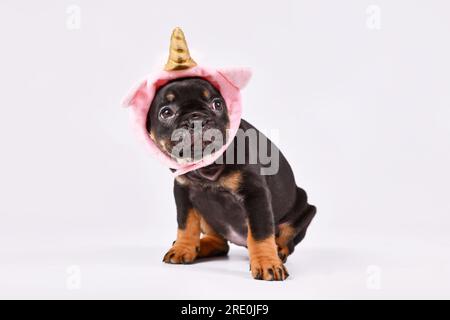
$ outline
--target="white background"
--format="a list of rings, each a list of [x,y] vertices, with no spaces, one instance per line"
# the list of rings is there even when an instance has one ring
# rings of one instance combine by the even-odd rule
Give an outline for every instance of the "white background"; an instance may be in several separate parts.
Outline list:
[[[450,125],[450,4],[443,0],[413,1],[409,0],[211,1],[23,1],[1,0],[0,9],[0,298],[288,298],[450,298],[450,203],[449,199]],[[161,260],[176,234],[175,208],[171,193],[172,180],[168,170],[146,153],[130,128],[127,112],[118,103],[131,85],[156,67],[161,68],[166,57],[172,27],[183,27],[194,59],[205,66],[251,66],[255,76],[243,93],[245,118],[264,132],[277,128],[280,133],[279,146],[293,166],[298,184],[306,189],[318,212],[306,238],[286,264],[292,276],[283,284],[251,280],[246,250],[232,246],[229,258],[183,266],[164,265]],[[377,5],[381,11],[380,30],[367,26],[369,5]],[[81,9],[81,29],[72,30],[67,9],[73,3]]]

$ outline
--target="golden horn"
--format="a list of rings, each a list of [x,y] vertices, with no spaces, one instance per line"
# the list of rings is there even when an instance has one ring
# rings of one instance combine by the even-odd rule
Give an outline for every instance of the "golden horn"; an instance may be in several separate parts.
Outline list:
[[[181,70],[191,68],[197,65],[195,61],[191,58],[184,34],[180,27],[178,27],[173,30],[170,43],[169,57],[164,69],[165,71]]]

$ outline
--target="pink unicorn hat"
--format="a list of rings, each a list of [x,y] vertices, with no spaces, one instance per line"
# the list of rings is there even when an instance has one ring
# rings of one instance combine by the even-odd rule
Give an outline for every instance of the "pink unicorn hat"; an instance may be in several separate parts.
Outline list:
[[[123,101],[123,106],[131,108],[131,119],[139,138],[143,141],[149,151],[170,168],[175,170],[173,175],[177,176],[209,165],[216,161],[225,151],[233,140],[239,128],[242,110],[240,90],[246,86],[251,77],[251,71],[247,68],[220,68],[216,69],[199,66],[190,56],[186,41],[182,30],[178,27],[173,30],[171,38],[169,57],[164,69],[156,75],[148,75],[131,89]],[[150,107],[157,90],[171,80],[187,77],[200,77],[210,82],[221,94],[225,100],[230,121],[227,140],[220,150],[197,161],[185,163],[178,162],[168,154],[162,151],[152,139],[147,131],[146,125],[147,117]]]

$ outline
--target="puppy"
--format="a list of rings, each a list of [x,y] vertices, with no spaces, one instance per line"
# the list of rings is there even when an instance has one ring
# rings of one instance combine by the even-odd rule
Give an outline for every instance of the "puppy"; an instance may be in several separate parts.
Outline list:
[[[177,177],[174,183],[174,193],[177,210],[178,231],[176,240],[162,260],[167,263],[178,264],[192,263],[197,259],[225,255],[229,252],[228,241],[248,248],[252,276],[256,279],[267,280],[285,280],[289,275],[284,265],[289,255],[293,253],[295,247],[304,237],[307,229],[316,212],[316,208],[308,203],[305,191],[297,186],[290,166],[282,154],[278,153],[278,170],[275,174],[267,175],[260,174],[264,166],[254,153],[259,151],[260,143],[253,144],[245,138],[244,149],[244,161],[238,161],[238,141],[234,141],[227,149],[234,148],[232,163],[220,161]],[[226,102],[218,90],[209,82],[200,78],[184,78],[174,80],[159,88],[152,102],[147,118],[147,129],[151,138],[160,149],[172,157],[177,143],[172,137],[175,130],[184,129],[194,138],[190,141],[196,141],[195,134],[210,129],[217,130],[225,136],[229,121]],[[197,155],[194,150],[188,158],[182,152],[177,155],[178,161],[193,161]],[[242,119],[240,127],[243,131],[252,130],[258,131],[250,124]],[[278,150],[267,138],[268,150]],[[200,145],[203,150],[213,142],[202,141]],[[248,160],[252,157],[257,160],[252,163]]]

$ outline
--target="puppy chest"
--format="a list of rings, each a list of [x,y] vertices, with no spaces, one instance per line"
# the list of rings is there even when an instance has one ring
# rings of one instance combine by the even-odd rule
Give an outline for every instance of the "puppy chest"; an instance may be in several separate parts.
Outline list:
[[[229,241],[237,245],[246,246],[247,232],[247,221],[245,211],[239,199],[230,193],[226,192],[204,191],[191,194],[191,200],[193,204],[199,211],[209,227]]]

